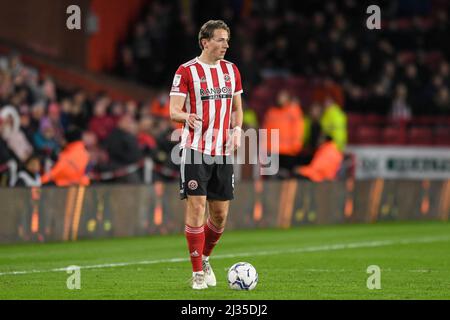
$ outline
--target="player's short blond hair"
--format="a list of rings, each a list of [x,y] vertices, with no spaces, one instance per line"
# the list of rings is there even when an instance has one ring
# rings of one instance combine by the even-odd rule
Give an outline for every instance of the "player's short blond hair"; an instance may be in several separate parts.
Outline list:
[[[202,26],[199,32],[198,37],[199,45],[201,50],[205,49],[204,48],[202,44],[202,40],[204,39],[208,40],[212,38],[215,30],[219,29],[223,29],[227,31],[229,38],[231,35],[230,30],[226,23],[222,20],[209,20]]]

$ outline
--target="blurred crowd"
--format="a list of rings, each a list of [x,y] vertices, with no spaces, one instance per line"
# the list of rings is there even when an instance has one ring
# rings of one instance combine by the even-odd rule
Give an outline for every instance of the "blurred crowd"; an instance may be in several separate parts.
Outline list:
[[[160,179],[172,178],[176,169],[170,160],[170,152],[174,144],[169,138],[174,128],[168,113],[168,99],[165,95],[158,95],[149,103],[138,103],[134,101],[122,102],[114,101],[102,91],[91,98],[84,90],[77,89],[69,92],[57,87],[52,79],[40,73],[35,69],[22,63],[19,55],[13,54],[9,56],[0,56],[0,186],[23,185],[25,180],[32,184],[36,182],[35,176],[49,171],[56,166],[63,150],[70,149],[70,142],[82,141],[90,160],[81,168],[91,176],[91,183],[112,181],[119,182],[142,182],[143,159],[147,157],[154,160],[155,178]],[[48,182],[55,184],[64,183],[63,179]],[[70,160],[76,165],[80,158],[75,156],[74,160]],[[30,178],[24,180],[25,175]]]
[[[166,2],[156,0],[150,1],[130,30],[129,36],[118,48],[118,62],[115,73],[130,80],[150,85],[168,87],[178,65],[199,54],[197,33],[201,25],[209,19],[223,19],[231,27],[231,40],[226,59],[236,63],[242,74],[244,92],[246,126],[280,130],[280,177],[287,177],[298,174],[316,177],[315,173],[300,167],[315,163],[324,165],[319,171],[331,170],[331,176],[336,176],[347,141],[347,113],[380,114],[393,121],[409,121],[413,116],[430,115],[450,115],[450,72],[449,68],[450,46],[448,41],[449,19],[449,2],[440,0],[405,0],[367,1],[347,0],[263,1],[239,0]],[[365,24],[370,15],[366,10],[373,3],[381,8],[381,30],[369,30]],[[319,152],[322,146],[334,144],[330,152]],[[312,161],[316,154],[326,157],[322,160]],[[303,81],[307,85],[295,85]]]
[[[197,42],[197,32],[203,23],[212,18],[225,20],[231,29],[231,42],[227,58],[237,64],[243,76],[243,86],[249,96],[253,88],[271,76],[303,76],[309,81],[315,78],[327,78],[341,87],[343,97],[341,105],[346,111],[390,115],[395,118],[408,118],[413,115],[432,114],[450,114],[449,77],[450,45],[448,41],[449,22],[448,18],[449,2],[441,0],[402,0],[376,1],[381,10],[381,30],[369,30],[366,26],[366,21],[369,16],[365,9],[374,2],[353,0],[299,1],[253,1],[249,0],[194,1],[167,2],[155,0],[150,2],[130,31],[128,38],[120,45],[116,73],[128,79],[155,86],[168,86],[178,65],[199,54]]]
[[[83,151],[89,155],[83,171],[89,174],[89,183],[106,182],[143,182],[144,159],[152,159],[151,171],[154,179],[170,180],[177,176],[177,167],[170,161],[170,154],[175,143],[168,138],[177,126],[170,121],[168,91],[174,72],[180,64],[200,54],[197,38],[199,27],[210,18],[225,20],[231,29],[231,41],[227,59],[236,63],[242,75],[244,91],[244,127],[280,129],[280,170],[278,177],[285,178],[295,176],[317,181],[334,179],[342,166],[347,139],[347,113],[376,113],[400,120],[407,120],[416,115],[450,115],[449,79],[448,0],[410,0],[376,1],[381,9],[381,30],[369,30],[366,26],[368,1],[344,0],[306,1],[236,0],[166,2],[159,0],[149,2],[135,23],[130,26],[129,36],[119,47],[115,74],[129,80],[150,86],[158,92],[150,101],[114,101],[106,93],[100,92],[93,96],[80,89],[68,91],[56,86],[53,79],[22,63],[18,55],[0,56],[0,186],[37,185],[41,183],[40,174],[45,182],[60,184],[50,170],[61,167],[57,163],[64,157],[69,165],[73,159],[85,159]],[[79,155],[73,157],[68,151],[76,149]],[[85,149],[77,149],[81,140]]]

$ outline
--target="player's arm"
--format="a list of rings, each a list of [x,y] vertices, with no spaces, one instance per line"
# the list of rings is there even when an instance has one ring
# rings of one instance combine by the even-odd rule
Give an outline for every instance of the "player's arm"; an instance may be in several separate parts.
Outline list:
[[[241,138],[243,119],[243,114],[242,101],[241,94],[237,94],[233,96],[232,121],[231,125],[233,129],[232,134],[231,142],[232,144],[233,150],[235,150],[241,146]]]
[[[183,107],[185,103],[188,90],[189,84],[188,76],[184,67],[180,66],[176,73],[172,84],[172,88],[170,94],[170,116],[173,121],[183,123],[187,122],[189,126],[194,129],[197,126],[201,125],[201,118],[195,114],[190,114],[183,111]]]
[[[201,121],[201,119],[198,115],[194,114],[190,114],[183,111],[183,107],[185,103],[186,97],[179,95],[170,95],[170,116],[172,120],[178,122],[183,123],[187,122],[189,126],[194,129],[198,125],[197,121]]]
[[[237,127],[242,128],[243,120],[243,114],[242,101],[241,94],[237,94],[233,96],[232,120],[233,118],[232,128],[236,128]]]

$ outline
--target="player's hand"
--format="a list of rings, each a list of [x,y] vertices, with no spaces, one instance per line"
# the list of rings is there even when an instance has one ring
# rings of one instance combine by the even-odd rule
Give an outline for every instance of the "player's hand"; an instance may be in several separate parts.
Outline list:
[[[233,152],[238,149],[241,145],[241,139],[242,129],[239,127],[235,127],[232,132],[230,140],[231,144],[231,149]]]
[[[198,115],[194,114],[189,114],[187,119],[186,122],[188,123],[189,127],[193,129],[200,128],[202,125],[202,120]]]

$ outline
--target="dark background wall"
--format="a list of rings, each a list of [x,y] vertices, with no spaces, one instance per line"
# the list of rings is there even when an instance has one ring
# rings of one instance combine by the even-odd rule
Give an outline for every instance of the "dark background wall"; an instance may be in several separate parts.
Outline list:
[[[16,1],[6,0],[0,0],[0,42],[11,45],[22,50],[27,50],[60,61],[71,63],[78,66],[84,66],[86,63],[86,36],[85,32],[67,30],[66,21],[69,15],[66,12],[67,7],[73,4],[77,4],[80,8],[82,12],[87,12],[89,6],[90,0],[79,0],[75,1],[71,0],[20,0]],[[82,16],[82,21],[86,18]]]
[[[145,0],[16,0],[0,0],[0,43],[10,46],[29,53],[35,53],[58,62],[67,63],[74,66],[86,68],[91,71],[99,71],[110,68],[115,65],[116,49],[119,42],[126,36],[130,22],[139,12]],[[70,15],[66,13],[67,8],[73,4],[78,5],[81,10],[82,30],[68,30],[66,26],[67,19]],[[88,28],[88,20],[95,23],[90,23],[93,29]]]

